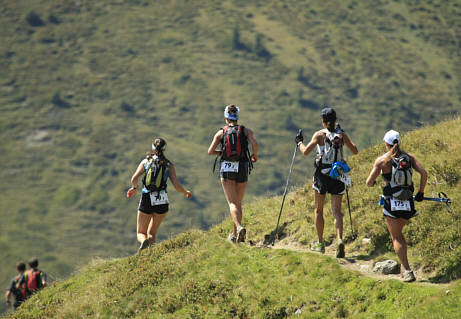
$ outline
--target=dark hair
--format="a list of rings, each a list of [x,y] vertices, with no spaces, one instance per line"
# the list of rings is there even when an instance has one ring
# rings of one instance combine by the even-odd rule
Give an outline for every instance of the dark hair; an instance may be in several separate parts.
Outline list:
[[[238,112],[237,108],[235,104],[230,104],[227,106],[227,110],[229,114],[237,114]],[[234,123],[234,124],[238,122],[238,120],[235,120],[227,119],[229,122]]]
[[[153,156],[157,156],[159,159],[159,164],[162,165],[169,163],[169,160],[165,157],[164,152],[165,149],[167,144],[165,140],[162,138],[155,138],[152,143],[152,144],[155,148],[148,155],[148,159],[152,158]]]
[[[29,267],[34,268],[38,267],[39,261],[38,263],[38,259],[34,257],[35,258],[32,258],[28,261]]]
[[[228,113],[231,114],[235,114],[239,111],[237,111],[237,107],[233,104],[230,104],[229,106],[228,104]]]
[[[18,262],[16,266],[17,271],[23,272],[24,270],[25,272],[26,267],[25,263],[21,261],[22,262]]]
[[[336,114],[335,110],[333,108],[326,106],[321,110],[321,114],[322,120],[326,125],[327,129],[331,132],[335,131]]]
[[[324,124],[325,123],[328,130],[329,131],[331,132],[335,131],[335,120],[331,121],[327,121],[327,122],[323,120]]]

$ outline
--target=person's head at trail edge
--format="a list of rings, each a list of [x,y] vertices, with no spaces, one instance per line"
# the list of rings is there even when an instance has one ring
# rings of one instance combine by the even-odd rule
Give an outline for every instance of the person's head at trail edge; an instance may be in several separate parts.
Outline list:
[[[325,128],[332,132],[335,128],[336,118],[336,113],[334,109],[330,107],[325,106],[321,111],[321,114],[322,122]]]
[[[36,269],[38,267],[39,263],[39,262],[37,258],[33,257],[34,258],[31,258],[28,262],[29,267],[33,269]]]
[[[16,268],[18,272],[18,273],[22,273],[26,270],[26,266],[24,262],[18,262],[16,266]]]
[[[227,123],[232,123],[234,124],[238,122],[240,110],[239,107],[233,104],[230,104],[226,106],[224,112],[224,116],[226,120]]]

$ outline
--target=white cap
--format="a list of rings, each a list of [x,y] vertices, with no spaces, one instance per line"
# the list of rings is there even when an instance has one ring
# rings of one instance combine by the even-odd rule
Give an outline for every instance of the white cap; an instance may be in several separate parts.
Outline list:
[[[393,141],[397,141],[397,142],[400,146],[401,142],[400,136],[399,132],[398,132],[394,130],[391,130],[387,132],[386,133],[384,136],[383,141],[390,145],[394,145],[396,143]]]

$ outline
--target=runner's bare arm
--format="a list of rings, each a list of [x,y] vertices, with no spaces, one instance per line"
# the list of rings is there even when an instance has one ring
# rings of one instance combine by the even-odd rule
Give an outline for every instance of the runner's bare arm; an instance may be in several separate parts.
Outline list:
[[[416,158],[411,155],[410,156],[413,168],[420,174],[420,181],[419,188],[419,192],[424,193],[424,191],[427,181],[427,173],[423,167],[416,159]]]
[[[127,192],[127,197],[130,198],[135,195],[136,195],[137,184],[137,180],[141,174],[142,175],[144,172],[144,161],[142,161],[138,166],[136,170],[131,179],[132,186]]]
[[[381,171],[381,164],[382,160],[381,158],[377,158],[375,162],[371,171],[366,181],[366,185],[370,187],[374,186],[374,185],[376,182],[376,180],[379,175]]]
[[[316,132],[312,137],[311,141],[306,145],[302,144],[304,143],[299,143],[299,148],[302,153],[302,154],[306,155],[310,154],[315,147],[315,146],[319,144],[321,140],[323,134],[320,132]]]
[[[253,153],[251,154],[251,158],[252,162],[256,162],[258,158],[258,144],[254,136],[254,134],[252,130],[247,128],[245,128],[245,133],[250,142],[252,146]]]
[[[169,168],[169,177],[173,185],[177,191],[181,193],[188,198],[189,198],[193,195],[192,194],[189,190],[184,189],[182,185],[179,182],[177,178],[175,168],[173,164],[171,164]]]
[[[10,295],[11,297],[11,292],[12,291],[8,290],[5,295],[7,304],[9,308],[11,306]]]
[[[221,151],[217,151],[216,148],[220,142],[222,138],[223,134],[223,130],[219,130],[215,135],[212,142],[209,147],[208,152],[209,155],[221,155]]]
[[[357,154],[358,152],[357,146],[351,140],[346,133],[343,133],[343,137],[344,143],[349,149],[353,154]]]

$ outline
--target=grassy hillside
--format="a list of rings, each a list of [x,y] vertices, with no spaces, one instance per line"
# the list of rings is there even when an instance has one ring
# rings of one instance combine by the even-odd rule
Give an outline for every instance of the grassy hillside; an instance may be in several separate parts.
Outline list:
[[[461,174],[460,167],[452,164],[459,159],[460,142],[456,138],[461,132],[461,118],[412,132],[402,138],[404,148],[416,156],[429,171],[430,176],[426,194],[444,190],[453,200],[452,212],[448,213],[441,204],[425,202],[417,204],[419,213],[404,230],[408,240],[410,263],[417,272],[418,281],[409,285],[396,280],[376,280],[342,268],[336,259],[315,253],[265,248],[258,245],[229,244],[226,239],[232,223],[228,220],[209,231],[189,231],[136,255],[124,259],[95,260],[87,267],[68,279],[44,290],[26,303],[10,318],[39,318],[43,317],[72,318],[88,317],[101,318],[117,317],[122,318],[269,318],[458,318],[461,310],[461,281],[457,280],[447,284],[433,284],[461,278],[461,241],[458,235],[461,220],[459,178]],[[346,257],[357,262],[370,259],[376,261],[386,258],[395,259],[377,201],[379,196],[378,189],[365,189],[364,182],[374,157],[383,152],[382,146],[374,146],[351,158],[354,185],[350,193],[352,201],[354,227],[360,236],[353,242],[346,226]],[[307,185],[288,194],[282,221],[284,227],[277,245],[306,246],[315,237],[312,219],[312,192]],[[260,243],[273,229],[281,198],[273,197],[255,201],[245,207],[244,220],[248,230],[248,242]],[[333,221],[327,207],[326,238],[333,238]],[[372,238],[371,243],[367,245],[362,242],[363,237]],[[306,159],[297,158],[297,164]]]
[[[218,179],[210,173],[212,159],[205,154],[212,135],[222,124],[223,105],[232,102],[242,106],[242,122],[254,130],[260,143],[260,160],[248,186],[249,197],[260,195],[270,196],[281,193],[293,147],[292,140],[297,128],[303,128],[308,136],[319,127],[319,110],[324,103],[337,109],[342,124],[361,148],[378,141],[385,130],[392,127],[403,132],[447,117],[461,110],[460,80],[461,6],[456,2],[434,1],[375,1],[366,4],[351,0],[332,5],[323,1],[158,1],[116,0],[108,1],[20,0],[2,2],[0,13],[0,65],[3,70],[0,76],[0,285],[5,287],[17,260],[38,256],[44,269],[54,278],[62,278],[94,256],[119,257],[135,251],[135,219],[136,201],[127,201],[124,196],[131,174],[149,147],[152,137],[160,135],[169,141],[168,155],[175,164],[182,182],[193,190],[195,197],[190,201],[173,194],[171,212],[161,229],[160,238],[164,239],[192,227],[207,228],[221,221],[227,215]],[[309,181],[310,160],[303,165],[296,165],[293,184],[302,185]]]

